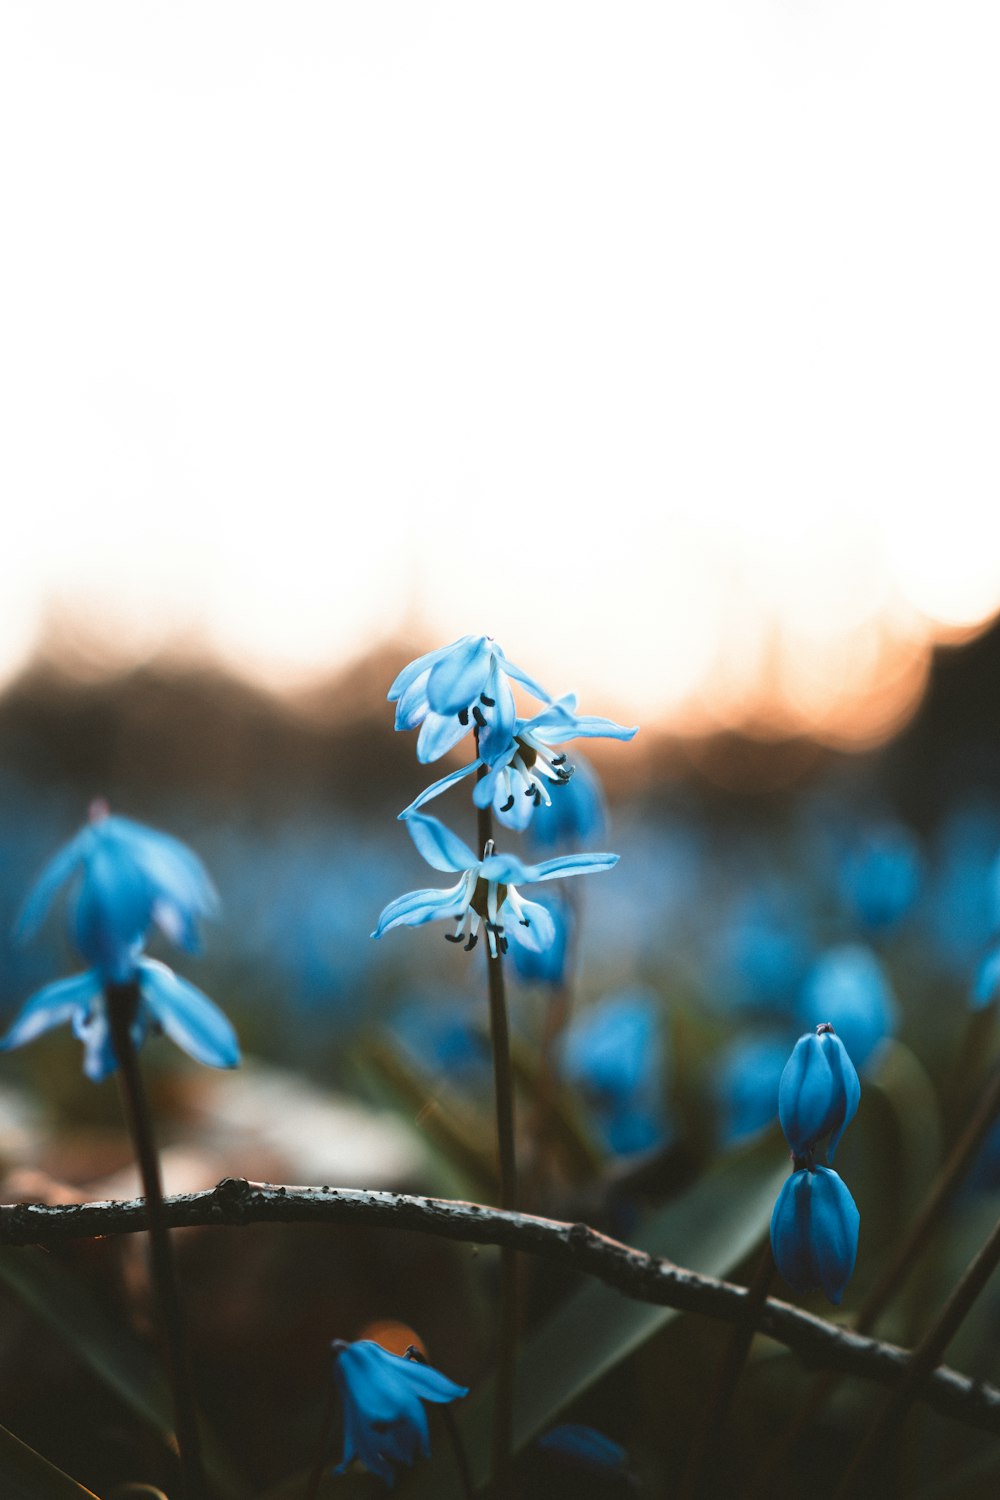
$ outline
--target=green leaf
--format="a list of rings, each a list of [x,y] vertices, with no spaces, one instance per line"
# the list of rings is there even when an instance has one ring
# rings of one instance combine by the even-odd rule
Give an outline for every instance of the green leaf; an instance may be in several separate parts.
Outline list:
[[[97,1500],[93,1493],[79,1484],[5,1429],[0,1426],[0,1490],[5,1500]]]
[[[126,1327],[110,1318],[85,1283],[52,1255],[38,1247],[0,1247],[0,1280],[35,1317],[52,1329],[92,1374],[109,1387],[138,1418],[168,1441],[173,1430],[171,1403],[164,1375],[157,1360]],[[234,1486],[226,1463],[206,1435],[206,1462],[219,1489],[232,1494]]]
[[[519,1450],[535,1438],[592,1385],[680,1314],[674,1309],[633,1301],[598,1283],[591,1283],[572,1296],[526,1341],[519,1356],[516,1382],[515,1447]],[[633,1239],[636,1247],[708,1275],[724,1276],[751,1252],[767,1230],[773,1205],[788,1170],[786,1149],[773,1137],[726,1161],[682,1196],[652,1216]],[[487,1478],[492,1414],[492,1381],[488,1381],[467,1401],[454,1408],[477,1485]],[[446,1443],[438,1441],[433,1458],[400,1480],[399,1500],[462,1500],[453,1460]]]

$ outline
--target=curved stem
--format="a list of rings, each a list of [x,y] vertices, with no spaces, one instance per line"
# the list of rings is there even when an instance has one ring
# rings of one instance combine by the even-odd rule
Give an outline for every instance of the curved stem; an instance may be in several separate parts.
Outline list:
[[[151,1273],[156,1296],[167,1372],[173,1398],[175,1423],[185,1500],[204,1500],[207,1490],[176,1269],[168,1231],[157,1148],[131,1027],[140,1001],[138,985],[134,981],[125,985],[107,985],[105,990],[111,1034],[118,1063],[123,1106],[141,1176],[146,1203]]]

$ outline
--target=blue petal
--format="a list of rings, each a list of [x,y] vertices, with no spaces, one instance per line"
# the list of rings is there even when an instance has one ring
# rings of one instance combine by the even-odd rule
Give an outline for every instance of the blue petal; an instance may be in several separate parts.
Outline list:
[[[522,878],[528,881],[543,881],[571,875],[597,872],[613,868],[618,862],[621,856],[610,853],[602,853],[588,854],[581,853],[559,856],[526,868],[525,874]]]
[[[432,711],[442,715],[457,714],[461,709],[470,707],[485,689],[493,659],[493,649],[487,636],[470,636],[465,638],[433,665],[427,687],[428,698]]]
[[[405,820],[412,816],[416,810],[477,770],[480,762],[476,760],[440,779],[424,791],[397,816],[401,820]]]
[[[539,903],[521,900],[522,916],[529,923],[526,927],[522,919],[514,919],[506,923],[506,930],[514,941],[523,947],[534,952],[544,952],[552,945],[556,937],[556,928],[554,920],[546,907]]]
[[[845,1287],[853,1271],[857,1252],[860,1216],[852,1195],[837,1173],[828,1168],[820,1167],[815,1170],[811,1207],[811,1238],[816,1280],[830,1301],[839,1305]]]
[[[419,926],[436,919],[444,919],[461,915],[467,904],[464,898],[464,882],[459,882],[456,886],[446,890],[435,888],[423,889],[407,893],[391,902],[382,911],[372,937],[379,938],[387,931],[399,925]]]
[[[541,701],[548,703],[552,702],[552,696],[522,669],[505,657],[500,649],[496,648],[501,667],[507,676],[519,682],[532,696]]]
[[[417,813],[406,818],[406,825],[417,850],[433,868],[443,871],[456,872],[474,868],[479,863],[471,849],[438,819],[432,816]]]
[[[126,983],[133,976],[133,952],[143,940],[151,920],[155,893],[144,873],[132,861],[101,839],[86,860],[84,877],[73,907],[72,922],[75,944],[84,957],[112,983]]]
[[[429,675],[429,669],[413,680],[400,697],[397,703],[394,726],[397,731],[407,731],[416,727],[426,716],[429,710],[429,705],[426,694],[426,686]]]
[[[100,994],[93,999],[88,1009],[79,1008],[74,1012],[73,1031],[84,1046],[84,1072],[91,1081],[100,1083],[117,1070],[118,1060],[113,1043],[105,998]],[[133,1042],[137,1051],[141,1047],[147,1028],[140,1008],[130,1029]]]
[[[813,1174],[804,1168],[793,1172],[784,1182],[772,1213],[770,1232],[773,1256],[779,1273],[794,1291],[803,1292],[813,1289],[817,1282],[811,1247],[810,1232],[810,1215]]]
[[[531,867],[525,866],[518,856],[508,853],[494,855],[483,861],[479,867],[480,875],[488,881],[500,883],[505,885],[529,883],[534,878]]]
[[[506,676],[499,668],[497,662],[493,659],[485,693],[493,700],[493,706],[486,714],[486,724],[480,729],[478,746],[481,757],[488,765],[492,765],[515,748],[513,738],[517,720],[513,694]]]
[[[638,732],[638,726],[624,727],[608,719],[593,716],[573,717],[571,727],[567,726],[566,731],[561,733],[559,724],[542,725],[536,732],[543,743],[559,743],[567,739],[603,737],[626,741],[633,739]]]
[[[27,941],[37,932],[45,918],[57,891],[79,868],[94,838],[94,827],[88,826],[83,829],[52,858],[33,887],[26,900],[15,923],[14,934],[18,941]]]
[[[462,723],[457,715],[444,716],[432,711],[425,717],[418,737],[416,751],[418,761],[422,764],[428,764],[440,758],[470,732],[470,725]]]
[[[84,973],[46,985],[26,1002],[11,1026],[0,1039],[0,1049],[5,1051],[26,1044],[51,1028],[70,1020],[78,1009],[86,1009],[101,992],[101,978],[92,970]]]
[[[395,701],[403,694],[416,678],[425,672],[429,674],[431,668],[439,661],[466,642],[475,638],[469,636],[465,636],[445,647],[435,649],[420,656],[403,668],[394,681],[387,694],[388,701]]]
[[[214,1003],[197,988],[175,974],[166,966],[154,960],[144,959],[138,963],[141,994],[153,1016],[167,1036],[196,1061],[218,1068],[236,1067],[241,1059],[235,1032],[228,1019]]]

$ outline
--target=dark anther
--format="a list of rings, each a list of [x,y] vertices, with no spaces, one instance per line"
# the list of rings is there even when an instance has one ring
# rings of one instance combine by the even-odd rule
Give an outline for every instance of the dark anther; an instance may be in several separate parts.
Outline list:
[[[487,726],[487,720],[480,707],[476,704],[472,709],[472,714],[475,721],[478,726],[483,727]]]
[[[500,809],[500,812],[508,812],[514,805],[515,798],[512,792],[506,801]]]
[[[831,1034],[836,1034],[832,1024],[828,1022],[817,1025],[816,1030],[816,1035]]]
[[[551,766],[556,767],[563,765],[566,761],[567,757],[565,753],[564,753],[551,757]]]
[[[531,926],[531,921],[526,917],[520,918],[520,924],[528,928]]]
[[[531,784],[524,789],[524,795],[528,797],[533,797],[535,793],[535,789]]]
[[[453,943],[459,943],[463,941],[463,934],[460,932],[456,934],[451,934],[447,933],[444,935],[446,940]]]
[[[469,710],[467,707],[460,710],[457,715],[460,723],[464,726],[467,726],[469,722]]]
[[[541,793],[539,788],[535,787],[533,790],[533,798],[535,809],[541,805],[542,799]]]
[[[501,954],[506,954],[509,946],[508,939],[504,936],[501,935],[499,939],[499,945]]]
[[[480,702],[486,707],[491,708],[495,706],[495,700],[484,693],[480,693]]]
[[[465,945],[465,951],[470,951],[475,948],[478,941],[478,933],[470,933],[468,940]]]
[[[571,778],[572,772],[570,769],[559,767],[561,768],[557,768],[557,781],[561,784],[566,784]]]

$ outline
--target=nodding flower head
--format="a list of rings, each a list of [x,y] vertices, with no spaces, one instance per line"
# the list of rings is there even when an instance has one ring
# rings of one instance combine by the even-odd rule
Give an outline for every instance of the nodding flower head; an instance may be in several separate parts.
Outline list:
[[[548,704],[552,696],[507,657],[491,637],[467,635],[448,646],[419,656],[397,676],[386,697],[397,704],[395,726],[398,731],[421,727],[417,745],[418,759],[424,764],[438,759],[475,728],[479,750],[488,764],[509,745],[517,717],[510,680],[518,681],[531,695]]]
[[[412,1464],[415,1458],[429,1456],[429,1426],[423,1403],[446,1404],[466,1396],[467,1390],[417,1358],[392,1354],[369,1339],[349,1343],[334,1341],[334,1377],[343,1403],[344,1447],[342,1459],[335,1472],[342,1473],[356,1459],[391,1487],[395,1483],[397,1464]]]
[[[527,827],[535,810],[551,806],[551,790],[567,785],[575,772],[565,752],[555,753],[555,747],[574,739],[599,737],[631,740],[638,731],[636,727],[626,728],[606,719],[575,714],[576,696],[569,694],[530,719],[516,719],[507,744],[501,748],[494,742],[488,755],[481,740],[478,758],[434,783],[398,816],[404,819],[451,786],[476,773],[480,774],[472,795],[477,808],[492,807],[501,824],[520,831]]]
[[[857,1073],[844,1045],[828,1023],[823,1023],[812,1033],[801,1037],[796,1044],[781,1076],[778,1097],[779,1118],[795,1160],[809,1160],[820,1141],[829,1136],[828,1155],[831,1160],[840,1138],[856,1112],[860,1098],[860,1084]]]
[[[113,1073],[117,1064],[108,1010],[110,996],[121,990],[120,1003],[129,1005],[131,1038],[137,1049],[149,1033],[163,1031],[195,1060],[226,1069],[239,1063],[239,1047],[231,1024],[210,999],[163,964],[142,955],[148,930],[154,923],[175,942],[190,950],[197,946],[196,918],[213,911],[218,898],[199,859],[178,840],[120,817],[110,816],[105,803],[94,803],[90,823],[55,856],[29,894],[15,931],[27,939],[40,927],[60,886],[71,884],[71,925],[76,946],[91,965],[87,972],[45,986],[28,1000],[0,1042],[0,1051],[23,1045],[55,1026],[68,1021],[84,1046],[84,1072],[96,1082]]]
[[[218,896],[197,855],[178,840],[120,816],[110,815],[105,802],[92,803],[89,823],[53,857],[29,895],[14,930],[21,941],[32,937],[42,924],[60,887],[71,885],[70,912],[72,937],[79,952],[111,983],[126,983],[133,975],[134,957],[154,922],[174,942],[191,952],[198,948],[197,919],[215,912]]]
[[[829,1167],[796,1169],[786,1181],[773,1210],[770,1229],[772,1250],[778,1271],[793,1290],[801,1293],[821,1288],[831,1302],[839,1304],[845,1287],[853,1271],[858,1246],[859,1214],[851,1194],[837,1173]]]
[[[217,1068],[233,1068],[239,1064],[240,1054],[236,1034],[226,1016],[205,994],[163,964],[135,954],[129,984],[134,985],[132,1019],[129,1027],[133,1044],[138,1050],[148,1035],[163,1032],[194,1060]],[[28,1000],[5,1035],[0,1040],[0,1051],[6,1051],[28,1043],[45,1032],[67,1021],[84,1047],[84,1072],[93,1082],[101,1082],[118,1067],[108,1009],[108,981],[97,969],[92,970],[45,986]]]
[[[401,925],[418,926],[437,919],[455,922],[455,931],[445,937],[470,949],[477,943],[481,924],[485,927],[491,956],[507,951],[508,933],[517,941],[535,949],[547,948],[555,938],[554,922],[545,906],[522,898],[516,886],[609,869],[618,862],[618,854],[570,854],[534,864],[525,864],[512,855],[497,855],[489,843],[480,860],[463,841],[436,818],[414,812],[405,820],[416,848],[434,869],[461,874],[457,884],[447,889],[421,889],[399,897],[384,908],[372,937],[379,938],[390,929]]]

